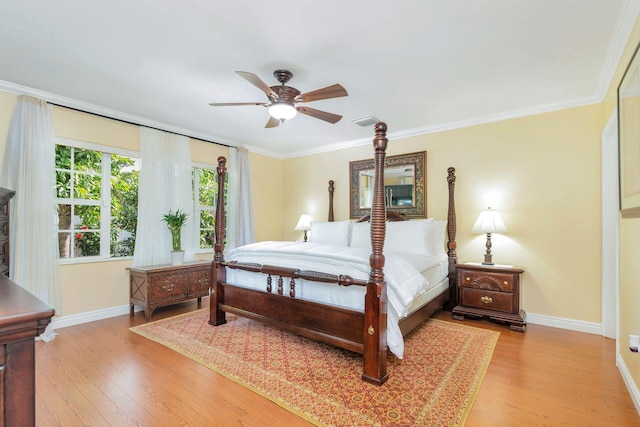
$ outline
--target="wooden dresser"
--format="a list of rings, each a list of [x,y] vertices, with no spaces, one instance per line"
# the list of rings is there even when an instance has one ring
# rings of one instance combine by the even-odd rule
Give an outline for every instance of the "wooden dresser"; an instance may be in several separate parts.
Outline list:
[[[509,324],[511,329],[524,332],[526,325],[526,313],[520,307],[520,279],[524,269],[518,267],[467,263],[456,265],[458,277],[457,283],[458,287],[458,304],[452,311],[452,318],[459,320],[463,320],[465,316],[470,317],[481,317],[486,316],[495,321]]]
[[[49,323],[55,312],[53,308],[7,278],[0,274],[0,427],[23,426],[35,426],[35,337],[41,334]]]
[[[159,307],[173,304],[196,298],[200,304],[202,296],[209,296],[209,280],[211,268],[211,261],[193,261],[178,265],[162,265],[126,268],[130,273],[130,314],[134,315],[134,306],[137,305],[144,308],[145,317],[149,321],[154,310]]]

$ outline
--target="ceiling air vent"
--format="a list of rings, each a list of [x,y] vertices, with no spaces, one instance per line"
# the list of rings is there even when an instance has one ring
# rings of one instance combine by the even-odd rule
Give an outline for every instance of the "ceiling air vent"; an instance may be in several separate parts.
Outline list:
[[[376,118],[372,116],[367,116],[358,119],[352,120],[352,123],[356,124],[363,127],[370,126],[375,124],[379,122],[380,121]]]

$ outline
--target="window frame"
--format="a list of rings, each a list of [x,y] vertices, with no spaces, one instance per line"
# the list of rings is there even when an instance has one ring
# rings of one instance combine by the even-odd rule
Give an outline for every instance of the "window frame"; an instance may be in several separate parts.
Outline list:
[[[60,137],[55,137],[54,144],[75,148],[100,152],[102,157],[101,178],[101,199],[94,204],[85,202],[75,203],[77,199],[55,198],[56,205],[63,204],[70,200],[76,204],[82,204],[100,206],[100,213],[101,217],[100,224],[100,255],[94,256],[79,257],[59,258],[60,265],[127,260],[134,258],[130,256],[112,257],[110,251],[111,204],[111,189],[110,185],[111,175],[111,155],[116,155],[128,157],[136,159],[141,162],[140,152],[132,150],[68,138]],[[105,158],[109,160],[105,164]],[[57,232],[61,231],[57,227]],[[74,232],[72,227],[71,234]],[[53,178],[55,181],[55,174]]]

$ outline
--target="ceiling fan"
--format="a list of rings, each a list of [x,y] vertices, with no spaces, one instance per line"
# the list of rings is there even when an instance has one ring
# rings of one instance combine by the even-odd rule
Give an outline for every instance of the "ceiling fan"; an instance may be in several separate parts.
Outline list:
[[[243,71],[236,71],[237,74],[264,92],[270,102],[213,103],[209,103],[213,106],[231,106],[260,105],[268,108],[271,117],[265,127],[270,128],[276,127],[281,123],[294,117],[298,112],[333,124],[338,122],[343,116],[303,106],[299,106],[295,104],[326,99],[348,96],[347,92],[339,83],[320,89],[305,93],[285,84],[294,76],[289,70],[277,70],[272,74],[282,85],[269,86],[255,74]]]

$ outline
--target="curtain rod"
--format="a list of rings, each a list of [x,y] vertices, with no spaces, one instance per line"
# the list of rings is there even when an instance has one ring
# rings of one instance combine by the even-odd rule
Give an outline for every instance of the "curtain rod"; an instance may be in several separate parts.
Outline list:
[[[72,110],[112,120],[118,121],[120,122],[137,126],[143,126],[148,128],[165,132],[169,132],[177,135],[200,140],[206,142],[230,148],[239,148],[236,146],[230,145],[197,137],[180,133],[142,124],[118,118],[116,118],[101,114],[88,111],[51,102],[48,102],[48,104],[55,106]]]

